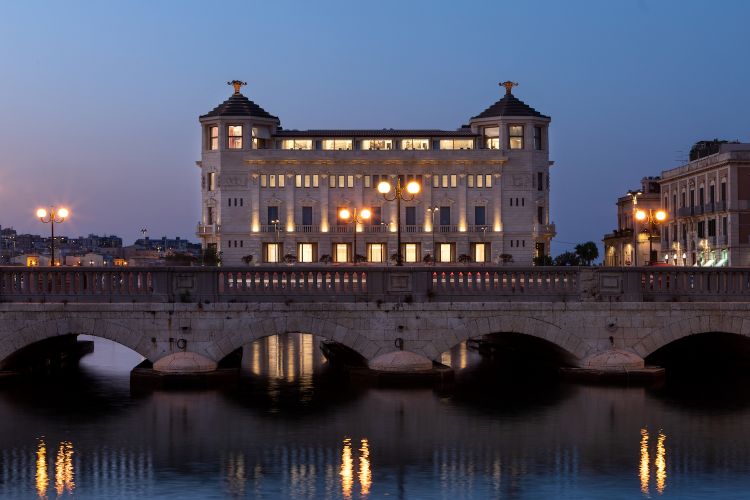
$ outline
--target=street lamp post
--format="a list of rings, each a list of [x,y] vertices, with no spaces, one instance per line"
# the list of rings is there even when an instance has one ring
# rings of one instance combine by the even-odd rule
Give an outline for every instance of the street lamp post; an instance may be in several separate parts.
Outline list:
[[[51,266],[56,266],[55,260],[54,239],[55,239],[54,232],[54,227],[55,223],[61,224],[69,215],[69,211],[65,208],[54,209],[54,207],[50,207],[49,211],[43,208],[39,208],[35,213],[42,223],[49,223],[51,226]]]
[[[416,181],[412,181],[407,184],[406,189],[407,194],[404,194],[401,184],[401,180],[398,176],[394,194],[389,197],[388,194],[393,187],[389,182],[385,181],[378,184],[378,190],[386,201],[397,201],[397,259],[396,266],[403,266],[403,260],[401,246],[401,200],[410,201],[414,199],[416,195],[420,190],[420,186]]]
[[[643,210],[637,210],[634,217],[641,222],[646,221],[648,222],[649,257],[649,264],[652,264],[652,237],[653,229],[656,225],[664,222],[667,218],[667,213],[663,210],[656,210],[648,209],[647,211]]]
[[[352,260],[353,264],[357,264],[357,226],[371,217],[371,212],[368,208],[361,209],[359,213],[355,207],[351,213],[349,209],[343,208],[338,214],[340,219],[346,223],[353,223],[353,239]]]
[[[436,253],[435,240],[435,216],[440,210],[439,206],[433,206],[426,209],[431,215],[431,219],[432,253],[432,264],[435,265],[437,252]]]
[[[275,251],[275,262],[279,263],[280,259],[280,250],[279,246],[280,230],[280,219],[274,219],[270,221],[273,225],[275,230],[275,244],[276,242]]]
[[[632,197],[633,219],[633,226],[632,230],[633,234],[633,251],[634,257],[633,262],[633,266],[637,268],[638,251],[637,232],[636,228],[637,208],[637,198],[643,194],[643,192],[639,190],[635,191],[630,190],[627,194]]]

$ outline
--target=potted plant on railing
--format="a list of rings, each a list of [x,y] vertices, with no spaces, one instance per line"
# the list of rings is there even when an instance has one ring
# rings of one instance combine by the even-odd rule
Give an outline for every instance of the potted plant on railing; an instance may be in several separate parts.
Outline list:
[[[423,262],[426,264],[434,264],[435,260],[432,255],[428,253],[423,258]]]
[[[398,261],[398,255],[394,253],[394,254],[391,255],[389,260],[393,263],[397,263]]]
[[[297,257],[289,253],[285,255],[284,255],[283,259],[285,263],[290,265],[296,263],[297,261]]]
[[[356,263],[360,263],[367,262],[367,260],[366,256],[360,254],[356,254],[354,258],[354,262]]]
[[[473,262],[473,260],[471,256],[467,254],[462,254],[458,257],[457,261],[464,264]]]
[[[505,254],[505,253],[499,255],[500,261],[502,264],[508,264],[513,262],[513,256],[510,254]]]
[[[324,264],[329,264],[332,262],[332,258],[331,255],[327,254],[323,254],[319,259],[320,262]]]
[[[247,256],[243,256],[241,259],[246,265],[250,265],[253,261],[254,258],[253,255],[245,255]]]

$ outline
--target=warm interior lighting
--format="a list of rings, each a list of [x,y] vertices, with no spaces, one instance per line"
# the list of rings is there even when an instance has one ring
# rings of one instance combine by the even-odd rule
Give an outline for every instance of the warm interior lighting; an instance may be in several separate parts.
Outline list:
[[[418,184],[416,181],[412,181],[408,183],[406,188],[408,193],[412,194],[416,194],[419,193],[420,189],[419,182]]]
[[[69,211],[65,208],[60,208],[57,213],[60,217],[64,218],[68,217],[69,213]]]
[[[646,216],[646,214],[645,212],[641,210],[637,210],[635,216],[637,220],[641,221],[645,220]]]
[[[360,213],[361,218],[365,219],[369,219],[371,216],[371,211],[368,209],[362,209]]]
[[[36,212],[36,216],[39,218],[43,218],[47,216],[47,210],[43,208],[39,208]]]
[[[384,194],[385,194],[389,193],[391,189],[391,185],[387,181],[383,181],[378,184],[378,189],[379,193]]]
[[[341,209],[339,213],[339,217],[342,219],[349,219],[350,215],[351,215],[349,210],[345,208],[343,209]]]
[[[665,211],[661,210],[660,210],[656,212],[655,217],[657,221],[662,222],[666,220],[667,219],[667,215]]]

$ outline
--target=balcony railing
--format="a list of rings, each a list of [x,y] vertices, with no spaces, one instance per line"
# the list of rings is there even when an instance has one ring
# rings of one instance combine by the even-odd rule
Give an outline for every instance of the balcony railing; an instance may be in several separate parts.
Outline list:
[[[467,232],[476,233],[484,233],[491,232],[492,228],[488,225],[484,224],[485,225],[468,225],[467,228]]]
[[[388,225],[386,224],[380,224],[378,225],[367,225],[363,226],[365,234],[366,233],[383,233],[388,232]]]
[[[405,233],[417,233],[422,232],[422,226],[420,225],[406,225],[402,226],[402,231]]]
[[[295,232],[300,233],[316,233],[320,232],[320,226],[318,225],[308,225],[298,224],[296,225],[295,226]]]
[[[216,224],[197,224],[197,235],[202,236],[214,235],[218,233],[220,229],[220,226]]]
[[[556,228],[554,224],[541,224],[537,223],[533,225],[533,229],[536,234],[547,235],[556,235]]]
[[[450,225],[441,225],[437,226],[438,232],[443,233],[447,233],[458,232],[458,225],[452,224]]]
[[[268,233],[272,233],[277,231],[277,230],[281,233],[285,232],[284,231],[284,227],[283,226],[279,224],[278,226],[274,225],[261,225],[261,232]]]

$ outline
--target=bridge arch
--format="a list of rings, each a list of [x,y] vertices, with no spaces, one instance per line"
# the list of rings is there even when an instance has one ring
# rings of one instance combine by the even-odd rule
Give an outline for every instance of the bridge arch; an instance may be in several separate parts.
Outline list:
[[[660,328],[655,329],[633,346],[633,350],[644,359],[663,347],[671,343],[693,335],[717,332],[733,334],[745,337],[750,337],[750,320],[739,317],[727,315],[718,310],[716,314],[697,315],[679,320]]]
[[[27,347],[51,338],[74,334],[79,334],[108,339],[129,348],[150,361],[154,361],[143,342],[143,335],[116,322],[99,318],[91,318],[74,316],[62,318],[36,321],[29,323],[25,323],[23,327],[6,333],[0,341],[0,368],[14,354]]]
[[[577,361],[584,359],[590,352],[590,347],[576,336],[571,334],[556,324],[538,319],[531,316],[515,314],[498,314],[493,316],[487,316],[468,320],[457,328],[452,329],[453,337],[445,335],[435,339],[433,343],[437,355],[468,339],[505,332],[526,335],[547,341],[568,353]]]

